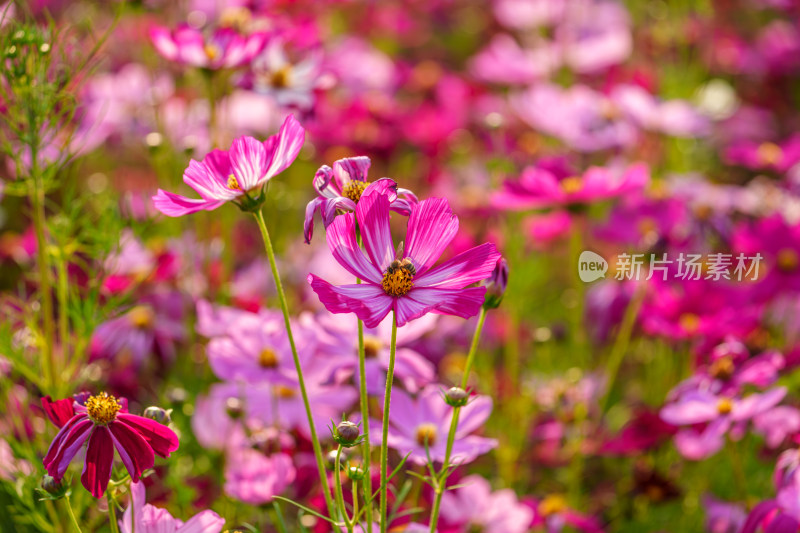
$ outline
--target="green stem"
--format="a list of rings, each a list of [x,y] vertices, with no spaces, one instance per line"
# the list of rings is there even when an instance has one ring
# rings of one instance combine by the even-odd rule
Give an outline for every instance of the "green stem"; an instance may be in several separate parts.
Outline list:
[[[381,533],[386,533],[388,525],[387,523],[388,487],[387,479],[388,457],[388,434],[390,405],[394,371],[396,350],[397,322],[396,314],[393,310],[392,321],[392,328],[390,350],[390,357],[386,380],[386,385],[382,418],[382,435],[380,455],[381,476],[380,497],[380,529]],[[360,381],[364,381],[363,373]],[[365,475],[370,475],[366,471]]]
[[[632,298],[627,307],[616,338],[610,354],[607,365],[608,380],[605,397],[602,404],[602,413],[606,413],[609,407],[613,387],[617,378],[618,373],[629,345],[635,323],[644,299],[645,291],[645,285],[641,284],[636,289]]]
[[[82,533],[82,531],[72,508],[70,500],[68,494],[64,499],[66,506],[67,511],[70,518],[70,522],[77,533]]]
[[[337,503],[343,520],[347,529],[348,533],[353,533],[353,525],[351,520],[349,519],[347,511],[344,504],[341,482],[340,469],[340,461],[342,446],[338,445],[335,460],[335,479],[334,477]]]
[[[70,361],[69,348],[69,318],[68,299],[69,293],[67,263],[62,249],[60,252],[59,259],[57,263],[57,271],[58,279],[57,294],[59,309],[59,339],[62,352],[61,355],[64,362],[68,366]]]
[[[108,505],[109,519],[110,528],[112,533],[119,533],[119,527],[117,522],[116,513],[116,504],[111,494],[111,490],[107,490],[106,493]]]
[[[48,387],[52,387],[57,381],[54,348],[55,327],[53,317],[53,305],[51,297],[50,262],[46,232],[45,196],[36,161],[37,154],[35,149],[31,146],[32,158],[31,170],[33,186],[31,197],[33,211],[33,221],[37,244],[37,261],[39,268],[39,288],[41,303],[41,310],[43,321],[43,331],[42,354],[45,360],[44,369]]]
[[[446,483],[448,475],[449,463],[451,456],[458,424],[460,412],[460,407],[455,407],[453,411],[448,437],[443,465],[435,489],[436,495],[431,514],[430,527],[430,533],[436,533],[441,502],[443,494],[446,489]],[[466,389],[470,372],[473,365],[477,349],[487,313],[486,307],[482,307],[476,328],[473,336],[462,379],[461,388]]]
[[[362,455],[362,465],[365,475],[364,480],[365,498],[372,493],[372,486],[370,472],[371,448],[370,444],[369,411],[369,403],[366,385],[365,372],[365,356],[364,333],[363,321],[358,319],[358,348],[360,384],[359,382],[362,431],[364,437]],[[366,529],[367,533],[372,533],[372,505],[367,502],[365,510]],[[357,492],[354,484],[354,498],[357,498]],[[362,283],[359,278],[356,283]]]
[[[573,227],[570,237],[570,262],[567,269],[572,273],[575,301],[575,307],[570,314],[571,319],[571,337],[573,344],[573,348],[578,354],[581,361],[585,361],[586,357],[584,352],[585,338],[583,327],[584,304],[585,294],[585,285],[581,280],[578,274],[578,270],[580,254],[583,250],[583,234],[584,220],[581,214],[573,216],[572,223]]]
[[[279,533],[287,533],[287,530],[283,516],[280,506],[277,500],[273,500],[272,504],[275,514],[276,519],[275,522]]]
[[[258,210],[253,214],[261,231],[265,247],[283,316],[297,374],[298,382],[308,421],[311,438],[319,475],[328,511],[331,518],[335,517],[335,507],[331,497],[330,489],[320,444],[315,427],[301,366],[292,331],[288,306],[278,270],[270,237],[262,212]]]

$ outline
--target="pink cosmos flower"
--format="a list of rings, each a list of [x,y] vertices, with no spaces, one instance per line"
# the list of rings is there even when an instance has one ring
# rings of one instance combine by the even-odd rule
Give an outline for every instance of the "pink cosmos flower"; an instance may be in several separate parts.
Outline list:
[[[782,142],[774,142],[770,141],[758,142],[750,140],[741,140],[730,145],[723,153],[723,157],[727,163],[739,165],[758,171],[769,170],[782,174],[800,162],[800,135],[794,135]]]
[[[599,520],[593,517],[580,513],[569,507],[564,497],[557,494],[552,494],[540,500],[532,500],[524,502],[534,508],[534,516],[531,524],[532,528],[543,527],[547,533],[559,533],[565,530],[570,531],[579,531],[583,533],[603,533],[604,530]]]
[[[156,26],[150,29],[150,37],[157,51],[166,59],[190,66],[214,70],[225,68],[235,68],[250,62],[264,47],[267,41],[268,34],[264,32],[256,32],[245,36],[230,28],[218,28],[211,34],[207,36],[201,31],[187,26],[181,26],[172,31],[164,27]]]
[[[533,513],[529,507],[519,502],[515,493],[510,489],[504,489],[493,492],[488,481],[479,475],[470,475],[460,481],[461,488],[445,492],[442,499],[441,520],[447,524],[455,524],[462,525],[464,531],[470,531],[470,525],[485,533],[524,533],[529,531],[533,517]]]
[[[415,400],[401,390],[394,390],[389,418],[390,426],[388,440],[388,445],[403,455],[410,453],[409,460],[420,465],[426,464],[429,456],[433,462],[443,462],[445,457],[448,433],[452,418],[453,410],[444,400],[442,391],[443,387],[439,385],[430,385],[423,388]],[[492,408],[492,398],[485,396],[475,396],[461,411],[458,427],[452,451],[451,463],[456,464],[468,463],[497,446],[497,440],[471,435],[486,423]],[[381,429],[374,429],[370,433],[376,444],[380,443]],[[380,428],[380,423],[376,423],[375,427]]]
[[[741,426],[754,417],[769,410],[778,404],[786,394],[785,387],[777,387],[761,394],[753,394],[743,397],[732,397],[713,394],[707,391],[699,390],[685,393],[678,400],[663,407],[661,411],[661,417],[665,422],[677,426],[683,426],[708,423],[702,431],[691,429],[683,429],[675,435],[675,444],[681,454],[690,459],[699,460],[713,455],[723,447],[725,434],[735,426]]]
[[[702,500],[706,515],[705,530],[711,533],[738,533],[744,523],[747,516],[743,506],[719,500],[707,495]]]
[[[58,481],[62,479],[69,464],[86,442],[87,444],[85,462],[81,481],[85,488],[96,498],[101,497],[106,490],[111,474],[115,448],[132,479],[136,483],[144,471],[154,466],[154,453],[166,458],[179,447],[178,437],[171,429],[151,419],[127,413],[126,402],[104,392],[87,398],[83,404],[74,401],[72,406],[74,414],[55,437],[43,461],[48,474]],[[60,419],[67,404],[59,403]]]
[[[591,167],[582,176],[573,174],[566,167],[554,166],[549,164],[526,167],[517,181],[505,181],[503,190],[493,195],[492,202],[498,208],[510,210],[522,210],[545,207],[585,204],[603,200],[640,190],[649,182],[649,172],[647,166],[641,163],[632,165],[625,170],[602,167]]]
[[[458,218],[453,214],[447,201],[440,198],[427,199],[414,206],[409,217],[405,251],[395,252],[390,231],[390,199],[388,194],[375,193],[361,196],[354,214],[348,213],[336,218],[327,231],[327,241],[334,258],[353,275],[364,280],[363,284],[334,286],[311,273],[307,280],[330,313],[355,313],[369,327],[376,327],[393,309],[399,327],[429,312],[453,315],[467,318],[477,314],[484,302],[485,287],[467,287],[488,277],[492,272],[500,255],[493,244],[487,243],[464,252],[432,269],[434,264],[447,248],[458,231]],[[367,253],[359,248],[356,233],[357,220]]]
[[[143,483],[134,481],[131,485],[131,501],[119,523],[120,533],[220,533],[225,523],[225,519],[221,518],[218,514],[210,510],[202,511],[186,522],[172,517],[167,510],[145,503],[145,488]]]
[[[297,63],[291,63],[285,51],[285,44],[284,39],[276,37],[270,40],[263,52],[252,61],[252,86],[257,93],[269,95],[281,106],[292,106],[302,110],[312,109],[314,102],[314,92],[317,88],[322,86],[321,71],[323,55],[321,50],[311,50],[306,57]]]
[[[191,199],[159,189],[153,200],[157,209],[167,216],[176,217],[204,210],[214,210],[227,202],[236,200],[252,202],[259,200],[264,186],[268,181],[287,168],[296,158],[304,142],[305,131],[293,115],[289,115],[285,120],[278,134],[270,137],[263,143],[251,137],[241,137],[233,141],[229,151],[215,150],[208,154],[201,162],[191,161],[183,176],[184,182],[200,194],[201,199]],[[250,193],[258,194],[256,198],[251,197]]]
[[[260,451],[247,447],[230,449],[226,457],[225,480],[224,491],[230,496],[251,505],[258,505],[272,501],[273,497],[280,494],[295,480],[296,472],[292,459],[289,455],[282,453],[266,455]]]
[[[388,194],[391,210],[406,216],[410,213],[412,206],[418,202],[417,196],[407,189],[398,189],[395,181],[388,178],[382,178],[371,183],[366,179],[371,162],[367,156],[358,156],[335,161],[332,168],[326,165],[322,166],[315,174],[313,185],[319,196],[307,204],[304,225],[304,235],[306,243],[310,243],[313,234],[314,216],[319,211],[326,228],[332,223],[338,212],[355,212],[355,206],[363,195],[375,192]]]

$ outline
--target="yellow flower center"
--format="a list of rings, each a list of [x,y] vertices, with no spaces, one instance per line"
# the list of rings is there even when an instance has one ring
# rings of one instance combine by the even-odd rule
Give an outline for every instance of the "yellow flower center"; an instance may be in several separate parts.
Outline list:
[[[413,277],[415,273],[414,267],[406,259],[402,262],[395,260],[389,267],[384,274],[382,282],[382,286],[384,290],[388,295],[396,297],[406,295],[413,287]]]
[[[574,194],[578,192],[582,189],[583,185],[582,179],[578,176],[574,176],[563,179],[560,183],[563,192],[567,194]]]
[[[280,69],[271,73],[269,80],[272,87],[280,89],[289,87],[290,83],[291,73],[291,65],[286,65]]]
[[[429,447],[435,444],[437,437],[437,429],[435,425],[431,423],[424,423],[417,427],[416,435],[416,439],[419,445],[423,446],[427,445]]]
[[[274,368],[278,366],[279,359],[277,353],[270,348],[265,348],[260,352],[258,361],[260,366],[263,368]]]
[[[372,336],[365,336],[364,341],[365,358],[376,358],[383,346],[382,342],[379,338]]]
[[[277,385],[274,390],[276,395],[280,398],[285,399],[289,399],[293,398],[297,395],[297,391],[295,389],[282,385]]]
[[[567,507],[567,503],[564,497],[560,495],[550,495],[541,500],[538,506],[538,510],[540,514],[546,517],[563,512]]]
[[[719,415],[725,415],[730,413],[733,409],[733,402],[727,398],[723,398],[718,401],[717,408]]]
[[[227,182],[227,186],[229,189],[236,190],[241,190],[241,188],[236,177],[232,174],[228,176]]]
[[[726,356],[716,360],[711,365],[709,371],[710,374],[713,378],[725,380],[729,379],[733,374],[735,370],[734,364],[731,358]]]
[[[641,236],[648,236],[652,234],[657,234],[658,230],[658,226],[656,222],[653,218],[649,217],[644,217],[639,221],[638,226],[639,231]]]
[[[96,424],[107,424],[115,419],[122,406],[115,397],[103,392],[102,393],[89,397],[85,404],[89,418]]]
[[[220,55],[220,51],[219,47],[213,44],[206,44],[204,47],[204,51],[206,55],[209,60],[214,60]]]
[[[685,313],[680,316],[679,321],[680,326],[688,333],[693,333],[697,331],[700,326],[701,322],[699,316],[693,313]]]
[[[138,329],[146,329],[152,327],[154,320],[154,313],[149,307],[143,306],[136,306],[129,312],[128,316],[131,324]]]
[[[791,272],[797,269],[800,264],[800,257],[795,250],[788,248],[784,248],[779,251],[776,258],[777,260],[777,265],[779,269],[785,272]]]
[[[771,142],[764,142],[757,149],[757,156],[762,165],[772,165],[779,164],[783,157],[783,149],[778,145]]]
[[[342,195],[347,198],[357,203],[369,183],[365,181],[352,180],[345,184],[342,191]]]

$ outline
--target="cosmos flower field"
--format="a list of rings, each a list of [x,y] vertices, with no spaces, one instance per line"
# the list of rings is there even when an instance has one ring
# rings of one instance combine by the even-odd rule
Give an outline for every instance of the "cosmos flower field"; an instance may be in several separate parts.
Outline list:
[[[798,533],[800,526],[800,4],[796,0],[23,0],[0,5],[0,533]]]

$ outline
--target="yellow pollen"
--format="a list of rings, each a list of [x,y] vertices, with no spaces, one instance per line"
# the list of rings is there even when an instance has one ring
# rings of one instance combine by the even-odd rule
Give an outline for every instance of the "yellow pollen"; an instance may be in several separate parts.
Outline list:
[[[280,398],[285,399],[289,399],[293,398],[297,395],[297,391],[295,389],[282,385],[277,385],[274,390],[276,395]]]
[[[693,313],[683,313],[679,318],[679,324],[685,331],[689,333],[693,333],[697,331],[700,326],[701,321],[699,316]]]
[[[129,312],[128,316],[131,324],[138,329],[146,329],[152,327],[154,320],[154,313],[149,307],[143,306],[136,306]]]
[[[562,180],[560,184],[562,191],[567,194],[573,194],[577,193],[582,189],[583,185],[582,179],[578,176],[571,176],[573,177],[568,177]]]
[[[387,270],[383,277],[382,286],[385,292],[391,296],[402,296],[408,293],[413,287],[413,274],[408,270],[404,268],[400,268],[392,270]]]
[[[541,500],[538,506],[538,510],[540,514],[546,517],[563,512],[567,507],[567,503],[564,497],[560,495],[550,495]]]
[[[229,189],[236,190],[241,190],[241,188],[236,177],[232,174],[228,176],[227,182],[227,186]]]
[[[286,65],[280,69],[271,73],[270,78],[270,84],[272,87],[280,89],[290,87],[291,71],[291,65]]]
[[[639,231],[642,236],[647,236],[651,234],[657,234],[658,226],[656,222],[653,218],[649,217],[645,217],[639,222],[638,227]]]
[[[713,213],[713,210],[711,206],[703,204],[694,207],[694,213],[696,218],[701,221],[704,221],[709,219]]]
[[[274,368],[278,366],[279,359],[277,353],[270,348],[265,348],[260,352],[258,361],[260,366],[263,368]]]
[[[709,369],[709,373],[713,378],[718,379],[727,380],[733,375],[735,368],[732,358],[726,356],[716,360],[712,363]]]
[[[345,184],[342,191],[342,195],[347,198],[357,203],[369,183],[365,181],[352,180]]]
[[[791,272],[797,269],[800,264],[800,257],[795,250],[788,248],[784,248],[779,251],[776,258],[778,268],[785,272]]]
[[[209,60],[213,60],[217,58],[220,54],[220,49],[216,45],[210,44],[204,45],[204,51]]]
[[[115,419],[122,406],[115,397],[103,392],[102,393],[89,397],[85,404],[89,418],[96,424],[107,424]]]
[[[766,165],[775,165],[780,163],[783,158],[783,149],[778,145],[771,142],[764,142],[757,149],[757,157],[761,164]]]
[[[733,402],[727,398],[723,398],[718,401],[717,408],[719,414],[724,415],[731,413],[733,409]]]
[[[382,342],[379,338],[372,336],[365,336],[364,341],[365,358],[373,358],[377,357],[379,353],[383,346]]]
[[[435,425],[431,423],[424,423],[417,427],[416,434],[416,439],[419,445],[431,447],[435,444],[437,437],[437,429]]]

